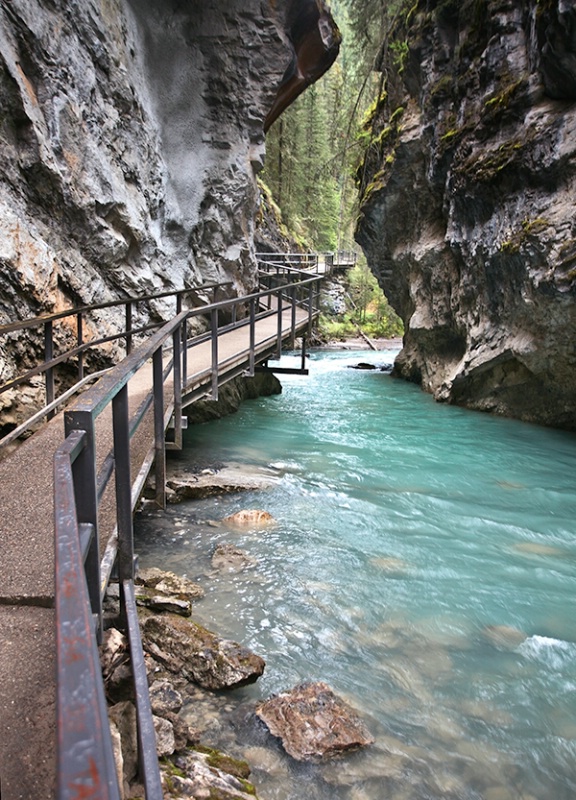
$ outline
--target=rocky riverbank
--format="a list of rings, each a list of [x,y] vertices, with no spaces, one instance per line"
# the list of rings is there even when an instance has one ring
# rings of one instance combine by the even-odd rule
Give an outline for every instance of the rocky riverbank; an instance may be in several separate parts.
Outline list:
[[[247,800],[256,797],[256,787],[248,780],[252,769],[244,759],[223,753],[203,743],[203,738],[227,706],[225,693],[255,681],[262,675],[266,665],[264,659],[239,643],[222,638],[191,619],[193,604],[201,600],[205,591],[196,583],[160,569],[147,569],[138,574],[136,592],[156,736],[157,755],[160,759],[164,796],[172,798],[218,798],[222,800]],[[280,740],[286,753],[297,761],[323,762],[339,754],[371,744],[374,740],[358,715],[324,683],[305,683],[281,694],[243,709],[244,725],[258,731],[263,745],[253,749],[257,764],[273,762]],[[100,651],[118,776],[123,799],[139,797],[136,720],[127,638],[113,625],[106,632]],[[250,558],[236,547],[219,545],[212,558],[215,570],[241,570],[252,566]],[[272,523],[270,515],[262,511],[243,511],[228,520],[228,524],[260,526]],[[114,623],[119,613],[117,583],[108,589],[106,612],[108,621]]]

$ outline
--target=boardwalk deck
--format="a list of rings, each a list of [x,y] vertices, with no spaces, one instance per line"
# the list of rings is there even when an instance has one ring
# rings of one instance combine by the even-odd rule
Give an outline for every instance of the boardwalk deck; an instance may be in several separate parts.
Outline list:
[[[55,796],[56,748],[55,720],[54,541],[52,460],[54,452],[65,438],[61,413],[0,461],[0,742],[0,800],[50,800]],[[250,362],[250,330],[247,326],[218,335],[218,383],[223,383],[246,369]],[[190,400],[206,395],[212,388],[212,342],[208,341],[188,348],[188,391]],[[269,358],[278,347],[278,319],[276,315],[256,321],[254,350],[256,362]],[[153,437],[151,420],[142,425],[134,441],[131,470],[133,481],[149,458]],[[287,307],[282,313],[281,338],[286,341],[295,333],[302,333],[308,325],[308,312]],[[130,408],[136,409],[152,385],[152,369],[145,365],[129,383]],[[104,496],[99,519],[102,546],[113,532],[115,522],[114,500],[111,492]],[[97,418],[98,460],[102,461],[111,445],[111,423],[109,410]]]

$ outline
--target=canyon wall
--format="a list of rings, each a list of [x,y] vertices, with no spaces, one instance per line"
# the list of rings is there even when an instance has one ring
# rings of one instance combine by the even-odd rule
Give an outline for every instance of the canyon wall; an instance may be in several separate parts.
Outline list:
[[[284,29],[287,0],[216,0],[210,3],[173,0],[12,0],[0,3],[0,323],[7,322],[125,296],[185,288],[208,282],[231,282],[227,294],[245,294],[256,286],[253,234],[259,196],[256,180],[264,155],[263,122],[292,53]],[[42,356],[42,330],[23,343],[5,335],[0,342],[0,384]],[[95,313],[87,323],[86,339],[96,330],[102,336],[120,328],[123,312],[107,310]],[[159,321],[174,312],[174,301],[153,301],[145,311]],[[0,407],[9,415],[16,396],[11,391],[0,396]],[[61,325],[56,337],[63,341],[74,332]]]
[[[356,236],[391,303],[405,321],[404,347],[395,365],[395,374],[418,383],[440,400],[576,431],[576,216],[576,7],[567,0],[420,0],[414,5],[408,3],[391,36],[396,45],[382,62],[383,90],[366,125],[371,137],[359,175],[363,200]]]

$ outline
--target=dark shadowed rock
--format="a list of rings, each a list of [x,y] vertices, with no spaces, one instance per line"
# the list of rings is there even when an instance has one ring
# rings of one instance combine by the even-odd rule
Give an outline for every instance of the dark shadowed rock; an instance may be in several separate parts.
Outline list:
[[[158,716],[164,716],[168,713],[178,713],[182,707],[183,701],[181,694],[173,686],[168,680],[160,680],[153,683],[150,687],[150,697],[153,713]]]
[[[362,168],[362,199],[356,237],[391,304],[405,321],[404,348],[395,363],[394,374],[421,385],[439,400],[553,426],[576,430],[576,364],[574,355],[576,274],[574,215],[576,144],[576,6],[573,2],[533,0],[517,3],[492,0],[418,3],[405,28],[400,24],[393,34],[407,51],[401,66],[393,63],[394,45],[382,54],[388,92],[374,110],[372,143],[367,147]]]
[[[254,682],[264,671],[266,661],[238,643],[221,638],[194,622],[172,614],[166,614],[161,616],[153,616],[145,620],[142,626],[143,645],[145,650],[170,671],[211,690],[233,688]]]
[[[275,696],[257,706],[256,713],[273,735],[280,738],[285,749],[293,758],[302,761],[318,761],[371,744],[374,740],[358,715],[351,707],[333,693],[328,685],[320,682],[300,685],[289,691]]]

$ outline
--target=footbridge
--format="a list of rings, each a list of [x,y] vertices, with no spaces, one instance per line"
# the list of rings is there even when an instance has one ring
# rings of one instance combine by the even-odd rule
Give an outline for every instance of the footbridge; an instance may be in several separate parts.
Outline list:
[[[41,800],[120,799],[97,648],[103,633],[102,602],[114,568],[120,586],[121,624],[129,639],[137,710],[140,774],[147,800],[160,800],[162,794],[149,695],[135,604],[133,514],[150,473],[158,506],[165,506],[166,451],[181,447],[185,407],[202,398],[217,398],[220,386],[238,375],[250,375],[309,335],[319,313],[320,282],[330,270],[319,267],[326,259],[317,257],[297,266],[277,255],[260,259],[260,290],[243,297],[218,299],[230,286],[206,286],[109,302],[0,326],[0,337],[21,340],[43,353],[38,363],[0,387],[0,395],[43,383],[47,404],[0,441],[0,800]],[[125,352],[116,365],[96,372],[98,347]],[[102,332],[99,314],[105,311],[123,320],[119,330]],[[171,304],[174,311],[168,321],[158,322],[158,310]],[[34,432],[22,442],[21,436],[32,428]]]

